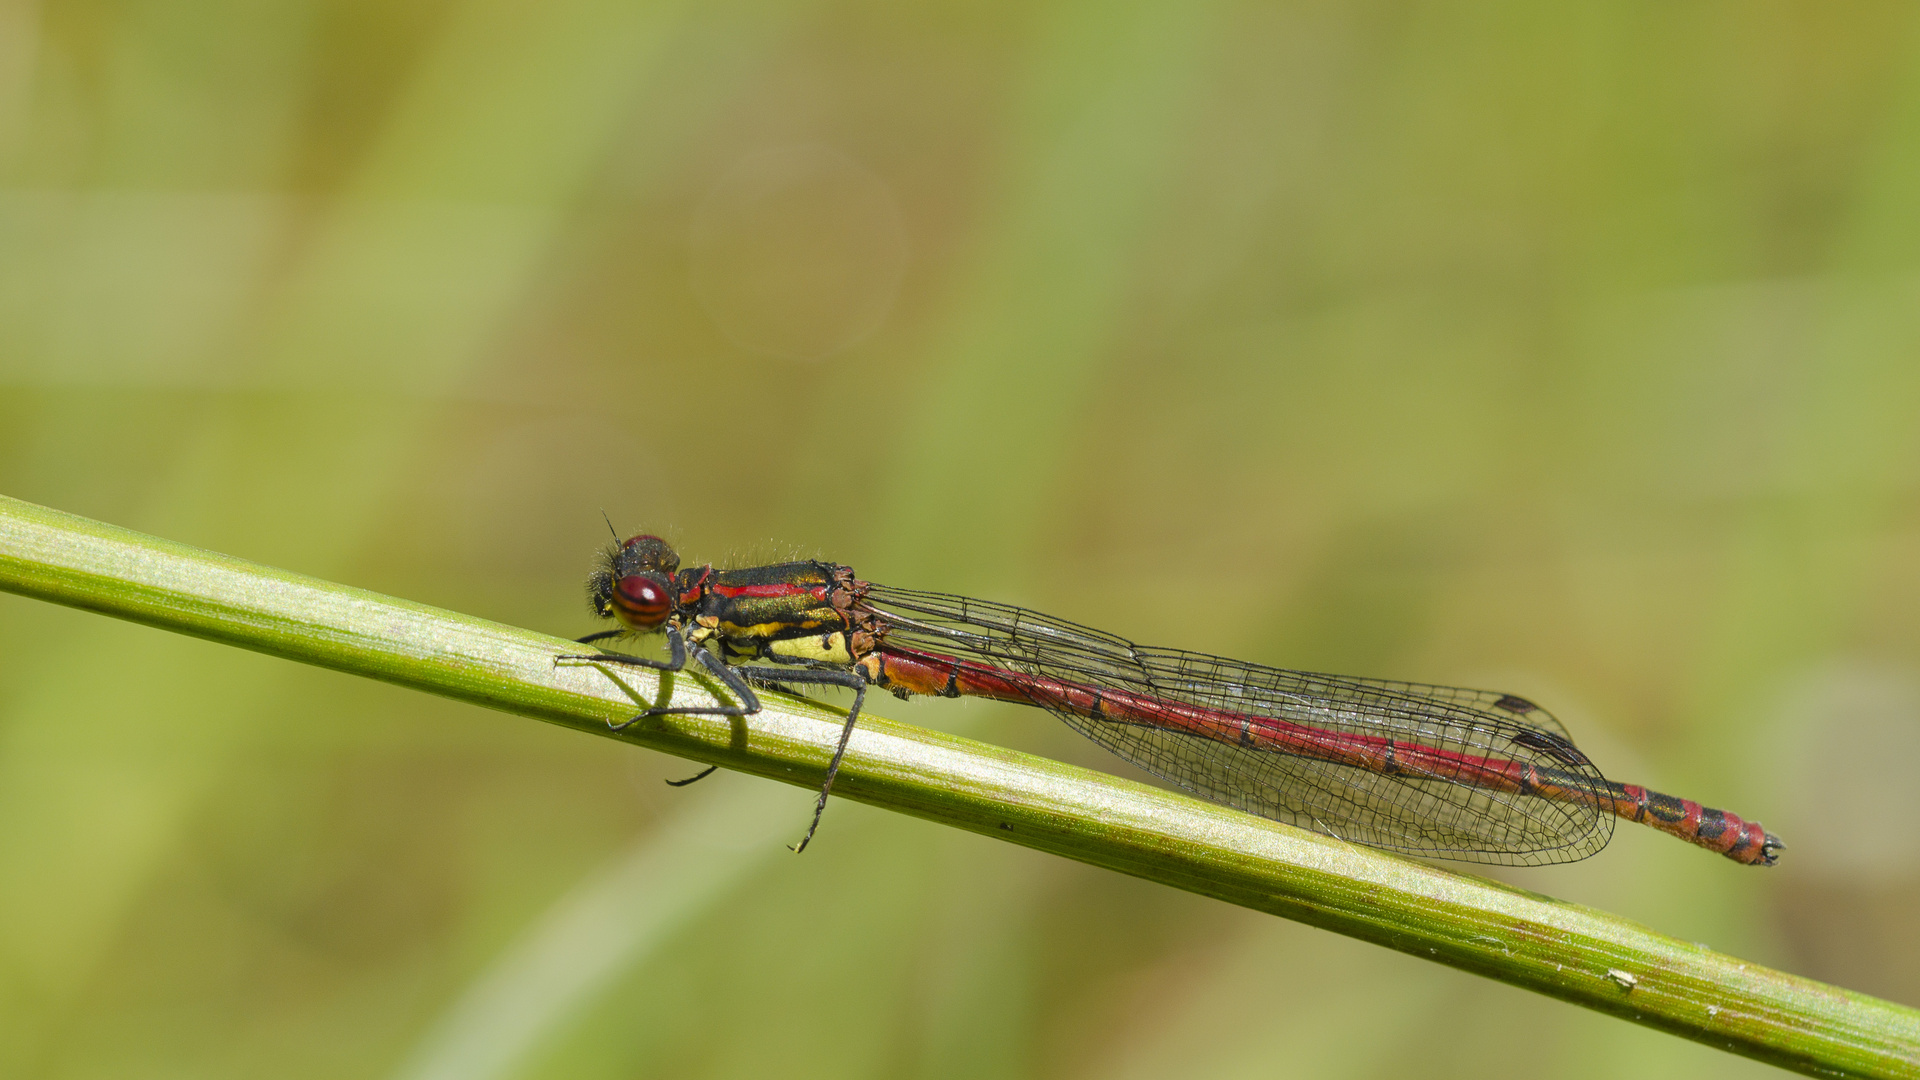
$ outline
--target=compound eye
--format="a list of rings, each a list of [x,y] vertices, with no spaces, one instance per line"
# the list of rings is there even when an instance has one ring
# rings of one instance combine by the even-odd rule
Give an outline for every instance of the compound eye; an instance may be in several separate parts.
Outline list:
[[[642,534],[630,538],[621,545],[619,557],[625,567],[637,570],[652,570],[671,575],[678,569],[679,557],[665,540],[654,535]]]
[[[615,614],[620,622],[635,630],[651,630],[660,626],[666,619],[671,609],[671,599],[666,586],[656,579],[643,575],[634,575],[621,578],[616,583],[612,599]]]

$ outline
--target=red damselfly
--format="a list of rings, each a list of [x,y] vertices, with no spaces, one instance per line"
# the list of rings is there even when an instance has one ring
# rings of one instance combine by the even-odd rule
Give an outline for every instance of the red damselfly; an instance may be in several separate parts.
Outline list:
[[[738,697],[738,705],[650,708],[619,727],[659,714],[751,715],[761,708],[754,687],[838,686],[855,694],[800,851],[812,839],[869,686],[901,695],[973,696],[1039,706],[1125,760],[1215,802],[1347,840],[1423,856],[1501,864],[1541,864],[1584,859],[1606,846],[1616,817],[1644,823],[1745,864],[1772,865],[1784,845],[1758,824],[1698,803],[1607,780],[1546,710],[1517,695],[1412,683],[1305,673],[1174,649],[1150,647],[1018,607],[864,582],[847,566],[810,560],[736,569],[688,568],[664,539],[640,534],[611,549],[588,585],[595,612],[621,626],[578,639],[584,643],[665,632],[666,660],[611,652],[565,658],[679,671],[693,658]]]

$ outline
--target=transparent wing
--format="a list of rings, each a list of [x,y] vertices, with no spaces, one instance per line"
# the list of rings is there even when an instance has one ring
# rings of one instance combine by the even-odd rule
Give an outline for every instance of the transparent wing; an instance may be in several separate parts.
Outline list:
[[[1533,864],[1579,860],[1599,850],[1610,839],[1613,817],[1588,801],[1568,801],[1483,786],[1435,770],[1370,768],[1218,737],[1206,737],[1130,719],[1089,714],[1084,690],[1165,701],[1234,717],[1253,718],[1400,748],[1399,761],[1455,756],[1529,766],[1571,788],[1602,792],[1608,783],[1547,711],[1515,695],[1422,684],[1305,673],[1179,650],[1139,646],[1110,634],[1009,605],[869,584],[866,604],[886,628],[882,646],[905,647],[977,663],[1012,674],[1025,700],[1054,713],[1079,732],[1134,764],[1215,802],[1345,839],[1420,855],[1490,863]]]

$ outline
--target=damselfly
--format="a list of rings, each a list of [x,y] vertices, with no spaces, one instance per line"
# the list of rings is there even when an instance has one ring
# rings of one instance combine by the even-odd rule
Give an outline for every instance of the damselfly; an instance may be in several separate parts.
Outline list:
[[[1772,865],[1784,845],[1757,823],[1694,802],[1607,780],[1546,710],[1517,695],[1404,682],[1305,673],[1174,649],[1150,647],[1019,607],[866,582],[847,566],[809,560],[738,569],[680,568],[678,554],[661,538],[640,534],[611,549],[588,585],[594,610],[621,626],[578,639],[583,643],[665,632],[668,656],[663,661],[613,652],[568,658],[680,671],[691,656],[730,690],[739,704],[648,709],[619,727],[661,714],[751,715],[761,709],[755,687],[838,686],[855,695],[805,836],[794,850],[803,850],[814,835],[869,686],[907,695],[973,696],[1039,706],[1120,757],[1214,802],[1344,839],[1424,856],[1489,863],[1538,864],[1585,859],[1610,841],[1614,817],[1641,822],[1746,864]]]

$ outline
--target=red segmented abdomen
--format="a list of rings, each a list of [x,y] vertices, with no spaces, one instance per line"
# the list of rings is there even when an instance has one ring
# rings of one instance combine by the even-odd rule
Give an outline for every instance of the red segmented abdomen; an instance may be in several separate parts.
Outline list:
[[[1651,791],[1639,785],[1613,784],[1613,798],[1609,809],[1618,816],[1640,822],[1748,865],[1774,865],[1777,851],[1785,847],[1757,822],[1749,822],[1735,814],[1704,806],[1698,802]]]
[[[1640,821],[1744,863],[1771,865],[1781,843],[1758,825],[1730,814],[1635,786],[1611,784],[1598,791],[1591,780],[1577,774],[1508,759],[1477,756],[1379,736],[1358,735],[1249,714],[1214,709],[1123,690],[1101,688],[888,645],[875,650],[879,670],[871,674],[881,684],[914,693],[939,696],[973,696],[1051,708],[1092,719],[1147,726],[1217,741],[1316,759],[1382,774],[1446,780],[1485,790],[1524,794],[1563,802],[1594,806],[1630,820]]]

